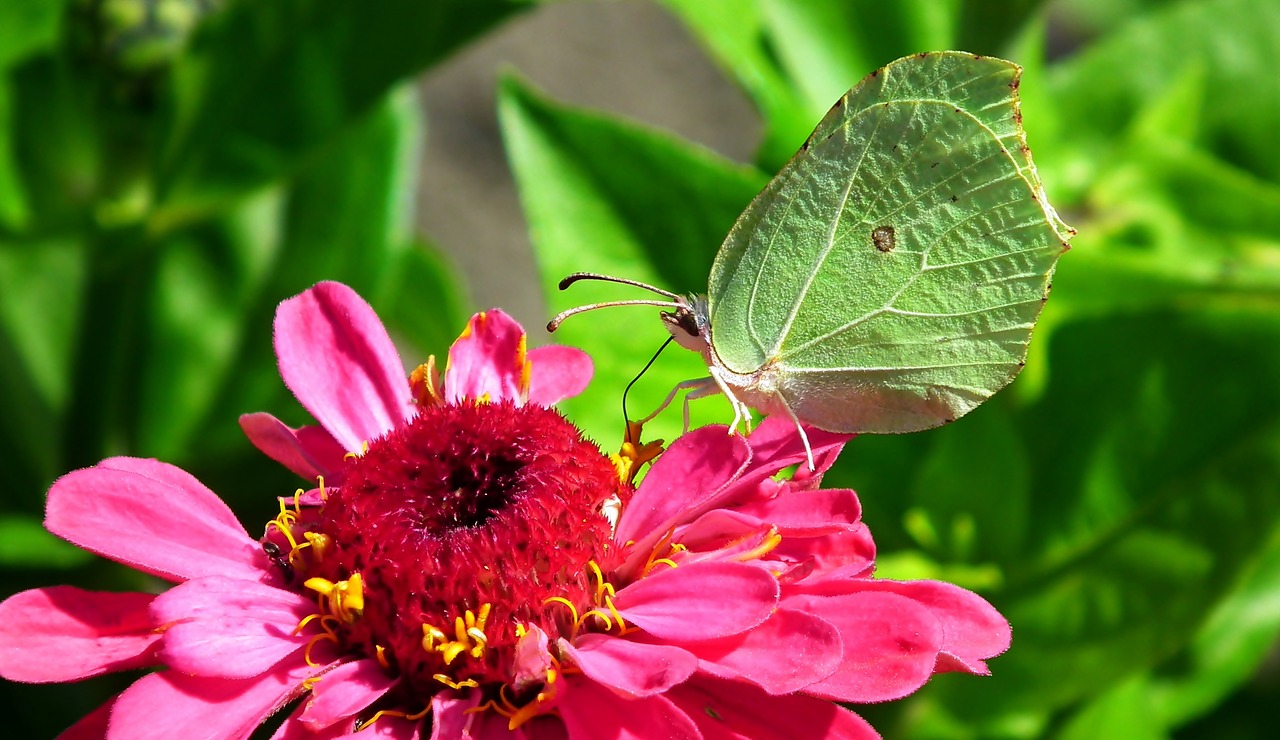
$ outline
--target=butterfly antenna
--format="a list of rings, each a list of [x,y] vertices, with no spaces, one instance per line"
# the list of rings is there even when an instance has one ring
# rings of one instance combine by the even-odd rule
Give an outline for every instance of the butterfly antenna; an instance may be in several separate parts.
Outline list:
[[[618,283],[641,288],[648,291],[671,298],[674,302],[682,297],[672,292],[638,281],[595,273],[586,272],[572,273],[560,281],[558,288],[563,291],[573,284],[583,280],[592,280]]]
[[[625,388],[622,397],[622,409],[624,418],[624,422],[630,420],[627,408],[627,397],[631,389],[656,361],[661,354],[674,339],[674,336],[669,336],[663,343],[639,373],[628,384]]]
[[[594,273],[581,272],[569,275],[559,283],[559,289],[564,290],[576,282],[583,280],[594,280],[617,283],[641,288],[672,299],[668,301],[662,301],[645,299],[604,302],[575,307],[557,314],[547,325],[547,332],[555,332],[564,320],[579,313],[606,307],[637,305],[649,305],[671,309],[678,309],[684,304],[680,295],[637,281]]]
[[[564,320],[571,316],[595,309],[607,307],[635,305],[649,305],[674,309],[679,309],[681,304],[674,302],[647,300],[636,300],[612,301],[585,305],[566,310],[555,316],[546,326],[548,332],[555,332]]]

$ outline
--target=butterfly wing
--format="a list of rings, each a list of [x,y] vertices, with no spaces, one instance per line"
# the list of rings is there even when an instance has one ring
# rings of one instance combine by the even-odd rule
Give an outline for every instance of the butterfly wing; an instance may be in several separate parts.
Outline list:
[[[1072,233],[1048,204],[1024,140],[1017,95],[1020,68],[1004,60],[945,51],[904,58],[868,76],[835,104],[802,148],[747,208],[726,238],[712,270],[707,301],[714,361],[734,374],[770,374],[770,385],[801,420],[829,430],[848,432],[906,432],[936,426],[965,414],[1008,383],[1019,371],[1056,262]]]

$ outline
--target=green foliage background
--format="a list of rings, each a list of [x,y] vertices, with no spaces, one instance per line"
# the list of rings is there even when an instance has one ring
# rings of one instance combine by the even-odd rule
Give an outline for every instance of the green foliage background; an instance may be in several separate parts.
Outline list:
[[[1027,68],[1022,88],[1029,140],[1053,204],[1080,233],[1060,265],[1027,369],[1014,385],[962,421],[931,433],[854,440],[827,482],[858,489],[880,549],[880,576],[946,578],[983,593],[1012,620],[1015,643],[987,678],[941,675],[913,698],[861,710],[888,738],[1260,737],[1280,691],[1273,662],[1280,623],[1280,68],[1280,6],[1270,0],[1059,0],[1048,11],[1033,0],[661,0],[757,107],[766,127],[754,163],[733,162],[660,130],[552,100],[514,73],[497,89],[501,125],[546,289],[575,269],[626,275],[683,291],[703,290],[711,258],[733,219],[841,93],[868,72],[905,53],[951,47],[1014,59]],[[297,484],[244,442],[233,420],[244,411],[269,410],[296,424],[305,421],[274,373],[269,320],[277,302],[323,278],[344,280],[372,301],[412,356],[443,352],[470,310],[457,275],[412,229],[410,204],[426,125],[411,90],[412,79],[529,3],[317,0],[8,0],[0,4],[0,411],[0,554],[5,594],[62,581],[111,590],[153,585],[58,542],[39,527],[44,489],[61,473],[115,453],[154,456],[190,469],[244,512]],[[663,335],[656,323],[619,333],[615,314],[569,321],[558,340],[583,347],[597,360],[596,382],[565,411],[608,447],[618,438],[617,397]],[[107,679],[60,687],[0,686],[15,737],[49,737],[120,686]],[[701,374],[696,358],[666,354],[633,395],[634,408],[651,408],[674,382]],[[619,295],[616,288],[587,285],[547,297],[553,309]],[[727,405],[695,403],[696,421],[726,421]],[[652,428],[669,439],[678,433],[678,412]]]

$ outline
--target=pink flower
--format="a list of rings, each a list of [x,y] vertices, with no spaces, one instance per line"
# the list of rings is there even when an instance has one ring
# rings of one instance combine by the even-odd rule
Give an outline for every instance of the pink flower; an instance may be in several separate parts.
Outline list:
[[[156,461],[114,458],[60,478],[49,491],[47,529],[75,544],[178,584],[161,595],[99,593],[59,586],[20,593],[0,604],[0,674],[14,681],[69,681],[118,670],[158,667],[65,733],[70,737],[246,737],[263,723],[278,723],[276,738],[397,737],[401,738],[876,737],[864,720],[832,702],[880,702],[905,696],[938,671],[986,672],[984,661],[1008,648],[1009,626],[985,600],[947,583],[874,580],[872,542],[852,491],[819,489],[817,483],[848,437],[809,430],[819,470],[778,481],[776,474],[806,457],[792,426],[767,420],[748,439],[711,426],[685,435],[658,458],[636,491],[630,481],[644,456],[633,447],[610,460],[549,405],[586,387],[591,365],[583,353],[562,346],[525,351],[523,330],[498,310],[477,315],[452,349],[442,382],[430,361],[406,377],[398,355],[373,311],[347,287],[326,282],[282,304],[274,326],[282,377],[321,426],[293,429],[264,413],[242,417],[242,426],[260,448],[318,486],[285,499],[260,541],[250,537],[216,496],[185,472]]]

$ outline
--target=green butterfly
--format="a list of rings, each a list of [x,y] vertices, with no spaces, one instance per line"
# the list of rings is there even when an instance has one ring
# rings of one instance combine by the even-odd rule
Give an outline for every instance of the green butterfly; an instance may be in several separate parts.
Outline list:
[[[800,149],[739,217],[716,256],[706,296],[685,297],[638,282],[586,273],[568,276],[560,289],[580,279],[612,280],[645,288],[672,300],[624,301],[580,307],[561,313],[547,327],[552,330],[569,315],[607,305],[654,304],[673,309],[662,317],[677,343],[703,355],[711,377],[680,384],[663,407],[683,388],[690,390],[686,400],[723,391],[736,410],[732,429],[750,417],[750,408],[791,418],[809,448],[801,422],[832,432],[905,433],[939,426],[964,415],[1009,383],[1023,367],[1033,327],[1047,297],[1053,268],[1074,234],[1049,205],[1025,140],[1018,96],[1021,68],[1009,61],[957,52],[937,52],[904,57],[869,75],[836,102]]]

